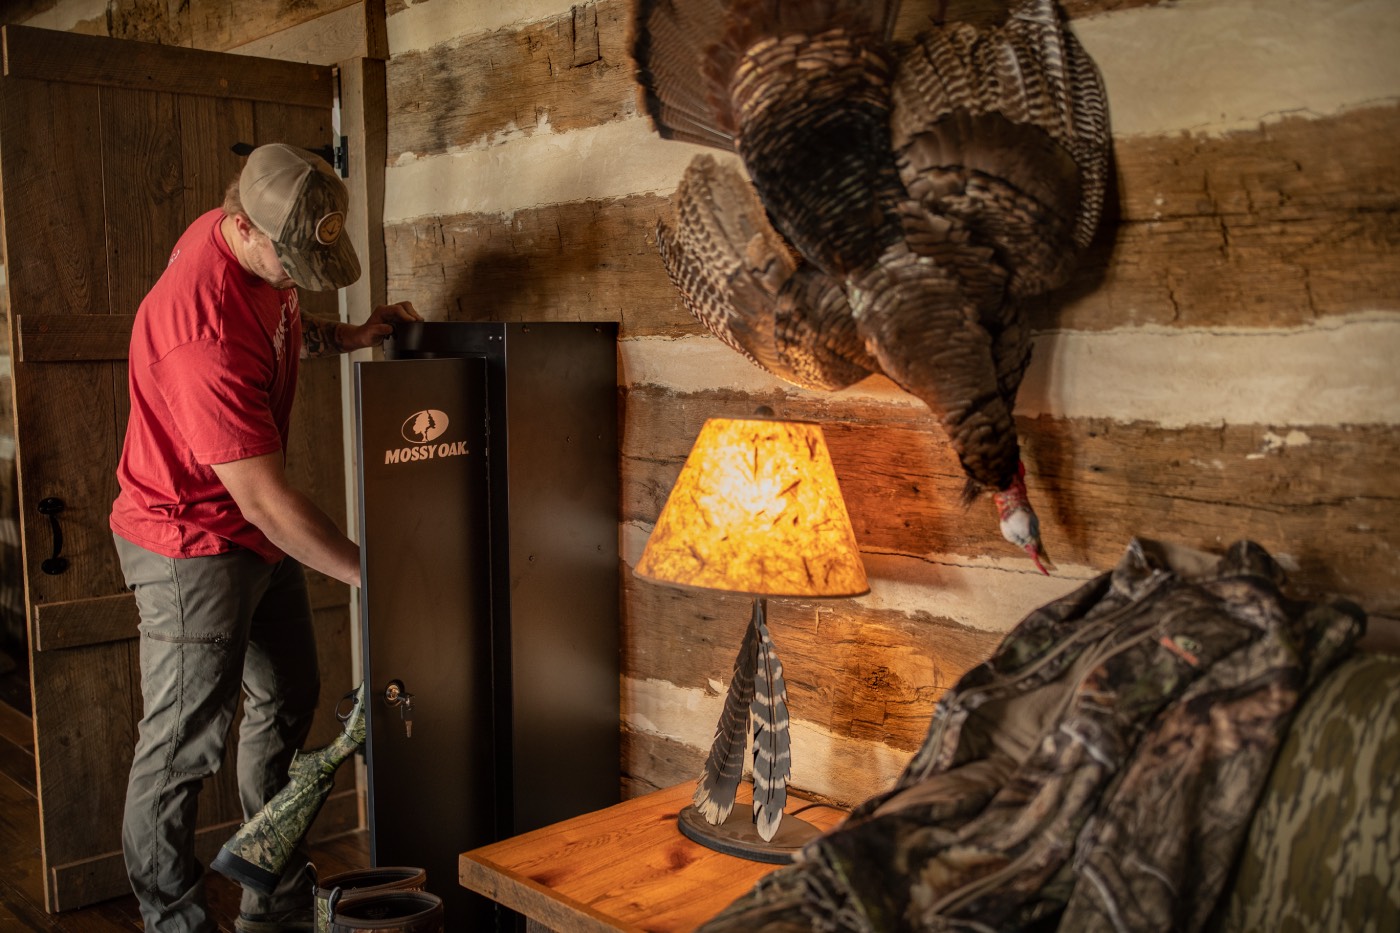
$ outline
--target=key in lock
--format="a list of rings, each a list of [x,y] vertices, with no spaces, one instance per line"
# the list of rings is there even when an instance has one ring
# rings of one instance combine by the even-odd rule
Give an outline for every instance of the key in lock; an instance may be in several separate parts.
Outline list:
[[[398,680],[393,680],[387,686],[384,693],[385,700],[388,705],[399,709],[404,727],[406,738],[412,738],[412,715],[413,695],[405,690],[403,683]]]

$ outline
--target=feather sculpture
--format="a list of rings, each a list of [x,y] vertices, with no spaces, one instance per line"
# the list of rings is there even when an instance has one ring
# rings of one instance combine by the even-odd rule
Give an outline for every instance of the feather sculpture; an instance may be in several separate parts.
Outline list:
[[[747,744],[751,705],[755,695],[755,674],[758,655],[759,635],[756,621],[759,611],[756,605],[737,656],[723,711],[717,725],[712,747],[693,796],[693,803],[708,822],[717,825],[723,823],[732,811],[738,785],[742,775]]]
[[[730,816],[742,774],[750,727],[753,735],[753,819],[761,838],[771,842],[781,823],[787,796],[786,789],[791,770],[790,740],[786,690],[780,661],[766,622],[766,599],[754,598],[751,619],[736,658],[732,678],[712,746],[691,802],[708,822],[718,826]]]
[[[772,841],[782,820],[787,797],[786,788],[791,769],[789,721],[782,667],[767,626],[765,601],[757,598],[750,630],[756,630],[758,638],[756,672],[751,710],[754,742],[753,785],[753,816],[759,836],[766,841]]]
[[[834,390],[880,372],[925,402],[943,425],[967,478],[965,500],[992,492],[1003,536],[1027,552],[1043,572],[1047,558],[1027,491],[1012,411],[1031,348],[1020,302],[1064,283],[1097,227],[1105,195],[1110,141],[1105,94],[1096,66],[1065,27],[1054,0],[1016,0],[1004,23],[988,28],[951,23],[899,46],[890,40],[898,4],[892,0],[637,0],[633,48],[646,109],[662,136],[738,153],[744,169],[702,154],[690,164],[677,194],[675,222],[659,224],[658,242],[666,267],[691,312],[722,340],[774,375],[808,388]]]

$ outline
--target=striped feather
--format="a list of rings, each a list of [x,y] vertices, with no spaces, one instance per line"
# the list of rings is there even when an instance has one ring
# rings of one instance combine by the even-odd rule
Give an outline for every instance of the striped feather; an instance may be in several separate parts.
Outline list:
[[[839,390],[865,377],[877,368],[856,332],[842,282],[824,275],[796,255],[769,222],[757,195],[737,167],[702,153],[693,159],[678,187],[674,222],[658,220],[657,244],[668,273],[691,313],[722,341],[774,375],[805,388]]]
[[[782,667],[766,623],[766,600],[756,598],[754,622],[758,635],[757,667],[751,711],[754,731],[753,802],[754,819],[759,835],[766,841],[771,841],[778,829],[786,802],[786,788],[791,769],[789,721]]]
[[[634,7],[631,42],[643,107],[663,138],[682,140],[733,151],[739,122],[728,94],[737,73],[747,67],[750,50],[778,40],[833,29],[889,41],[900,4],[895,0],[806,0],[802,4],[769,0],[638,0]]]
[[[737,787],[742,774],[747,738],[749,712],[755,690],[755,664],[758,652],[758,637],[756,621],[760,618],[756,600],[755,609],[736,659],[730,685],[711,749],[692,799],[695,806],[710,824],[719,825],[727,819],[734,805]]]

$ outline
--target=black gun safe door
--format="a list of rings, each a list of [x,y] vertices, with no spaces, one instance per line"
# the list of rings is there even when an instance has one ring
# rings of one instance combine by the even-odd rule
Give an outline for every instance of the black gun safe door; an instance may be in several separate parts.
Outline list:
[[[457,883],[457,856],[463,851],[619,801],[618,505],[616,324],[426,323],[400,326],[385,344],[386,361],[356,365],[356,407],[362,576],[361,617],[364,671],[371,699],[366,747],[371,858],[375,865],[416,865],[428,870],[428,889],[444,898],[448,929],[513,928],[513,918]],[[393,683],[412,698],[410,708],[386,695]]]

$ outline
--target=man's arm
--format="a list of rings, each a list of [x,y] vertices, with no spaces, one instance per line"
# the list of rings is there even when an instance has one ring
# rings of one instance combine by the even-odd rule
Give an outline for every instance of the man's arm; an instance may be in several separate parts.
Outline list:
[[[306,314],[302,314],[302,355],[309,358],[329,356],[378,345],[392,330],[392,321],[422,321],[421,317],[409,301],[376,307],[364,324],[356,325],[323,319]]]
[[[306,566],[356,587],[361,585],[359,547],[341,533],[332,520],[307,497],[289,484],[283,468],[281,451],[226,463],[212,465],[213,470],[227,489],[245,518],[263,532],[274,545]]]

